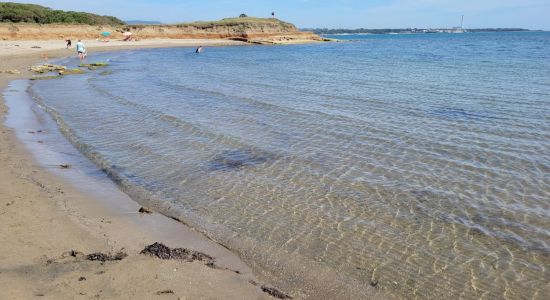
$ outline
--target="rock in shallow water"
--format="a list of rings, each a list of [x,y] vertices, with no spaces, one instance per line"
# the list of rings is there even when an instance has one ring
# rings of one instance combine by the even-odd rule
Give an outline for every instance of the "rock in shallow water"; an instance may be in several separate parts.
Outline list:
[[[58,79],[62,77],[61,75],[57,75],[53,76],[45,76],[31,77],[30,80],[43,80]]]
[[[66,70],[67,68],[64,66],[52,64],[45,64],[41,65],[38,65],[32,66],[28,69],[33,72],[42,74],[42,73],[58,71]]]
[[[61,70],[59,71],[59,75],[69,75],[80,74],[84,74],[85,72],[85,71],[81,69],[75,68],[76,69]]]
[[[89,69],[90,70],[95,70],[99,68],[108,66],[108,63],[100,62],[95,62],[97,63],[84,64],[80,64],[79,67],[85,67]]]
[[[242,150],[239,149],[235,150],[231,150],[225,151],[216,156],[211,160],[208,163],[209,170],[214,171],[228,171],[237,170],[246,167],[254,166],[268,161],[273,159],[274,155],[263,151],[257,150]]]

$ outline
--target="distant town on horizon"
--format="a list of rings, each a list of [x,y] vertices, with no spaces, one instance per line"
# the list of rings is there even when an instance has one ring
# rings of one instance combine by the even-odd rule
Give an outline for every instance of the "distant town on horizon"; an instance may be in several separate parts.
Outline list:
[[[543,31],[541,30],[534,30],[522,28],[483,28],[463,29],[459,27],[453,28],[398,28],[376,29],[359,28],[357,29],[339,29],[317,28],[303,28],[300,30],[310,31],[317,34],[391,34],[395,33],[404,34],[418,34],[441,33],[453,33],[476,32],[515,32],[538,31]]]
[[[458,27],[452,28],[384,28],[380,29],[372,28],[358,28],[354,29],[344,28],[309,28],[305,27],[299,29],[303,31],[309,31],[318,34],[383,34],[398,33],[402,34],[425,33],[452,33],[461,30],[464,32],[514,32],[537,31],[544,31],[542,30],[535,30],[523,28],[476,28],[462,29]],[[167,25],[170,23],[164,23],[159,21],[141,20],[124,20],[124,22],[129,25]]]

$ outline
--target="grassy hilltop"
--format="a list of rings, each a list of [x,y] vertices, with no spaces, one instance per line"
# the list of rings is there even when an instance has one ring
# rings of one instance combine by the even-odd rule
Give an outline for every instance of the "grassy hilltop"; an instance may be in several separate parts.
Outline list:
[[[278,27],[282,29],[291,30],[296,30],[295,25],[273,18],[267,18],[245,17],[239,17],[237,18],[225,18],[221,20],[217,21],[199,21],[188,23],[181,23],[175,25],[182,26],[188,26],[201,27],[206,28],[216,26],[246,26],[250,27],[257,26],[274,26]]]
[[[127,24],[119,19],[111,16],[101,16],[89,13],[55,10],[37,5],[0,2],[0,40],[45,40],[58,39],[62,37],[78,37],[84,39],[96,39],[104,31],[111,32],[110,38],[123,39],[123,32],[131,31],[137,39],[152,39],[156,38],[169,39],[230,39],[253,43],[268,44],[281,44],[319,42],[324,40],[311,32],[301,32],[293,24],[273,18],[259,18],[249,17],[243,14],[236,18],[227,18],[217,21],[201,21],[188,23],[166,24]]]
[[[122,25],[125,23],[116,17],[108,16],[102,16],[89,13],[57,10],[53,10],[47,7],[31,4],[25,4],[6,2],[0,2],[0,22],[23,23],[50,24],[75,24],[98,25]]]

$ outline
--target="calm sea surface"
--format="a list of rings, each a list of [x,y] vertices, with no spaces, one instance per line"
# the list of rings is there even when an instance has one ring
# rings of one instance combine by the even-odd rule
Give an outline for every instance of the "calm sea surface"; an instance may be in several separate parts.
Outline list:
[[[208,48],[199,56],[188,48],[144,50],[91,55],[88,61],[108,61],[111,66],[58,80],[36,81],[30,91],[49,109],[67,136],[87,156],[107,172],[135,199],[196,227],[263,267],[269,268],[267,261],[281,261],[286,268],[317,266],[404,298],[495,299],[545,298],[550,294],[550,47],[550,33],[463,34],[342,36],[350,42],[275,47],[265,46]],[[61,62],[76,65],[75,59]]]

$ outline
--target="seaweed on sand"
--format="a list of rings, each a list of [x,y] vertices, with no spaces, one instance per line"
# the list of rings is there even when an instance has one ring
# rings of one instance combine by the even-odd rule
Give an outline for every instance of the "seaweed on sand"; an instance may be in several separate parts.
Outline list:
[[[199,261],[203,261],[209,264],[213,265],[214,261],[214,258],[208,255],[201,252],[196,251],[183,248],[170,248],[161,243],[155,242],[155,243],[144,248],[140,253],[141,254],[152,256],[162,259],[167,260],[171,259],[189,261],[189,262],[197,260]]]
[[[98,252],[96,253],[88,254],[86,257],[87,260],[94,261],[99,261],[103,262],[108,261],[116,261],[124,259],[127,255],[127,254],[123,252],[119,252],[114,255]]]
[[[270,287],[263,285],[261,288],[263,292],[264,292],[270,295],[275,298],[282,299],[292,299],[292,297],[272,287]]]

